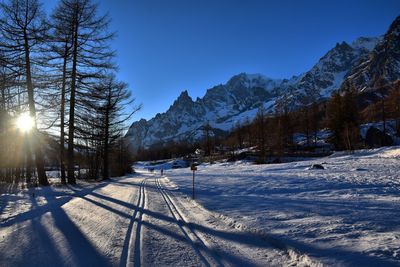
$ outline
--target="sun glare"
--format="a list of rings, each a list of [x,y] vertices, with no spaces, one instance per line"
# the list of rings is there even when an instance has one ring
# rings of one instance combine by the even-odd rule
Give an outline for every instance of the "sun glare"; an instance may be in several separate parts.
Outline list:
[[[21,130],[23,132],[29,132],[33,127],[35,123],[33,118],[28,114],[30,113],[24,113],[18,116],[16,123],[17,128]]]

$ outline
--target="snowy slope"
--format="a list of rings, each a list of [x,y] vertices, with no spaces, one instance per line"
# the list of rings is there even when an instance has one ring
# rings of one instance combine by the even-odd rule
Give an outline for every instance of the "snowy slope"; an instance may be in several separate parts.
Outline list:
[[[279,240],[329,266],[398,266],[400,262],[400,230],[399,226],[400,206],[400,147],[391,147],[372,150],[359,151],[354,154],[337,153],[329,157],[308,161],[266,165],[253,165],[246,163],[223,163],[197,166],[196,189],[197,201],[207,209],[220,213],[238,227],[254,230],[274,239]],[[189,169],[167,170],[167,176],[186,194],[191,195],[191,173]],[[308,168],[315,163],[322,163],[326,170],[313,170]]]

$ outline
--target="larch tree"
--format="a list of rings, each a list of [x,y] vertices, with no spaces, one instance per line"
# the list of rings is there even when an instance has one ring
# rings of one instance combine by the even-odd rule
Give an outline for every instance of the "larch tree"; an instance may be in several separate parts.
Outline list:
[[[99,127],[101,149],[102,159],[102,175],[103,179],[108,179],[110,176],[110,155],[112,150],[115,146],[117,141],[122,135],[125,128],[124,125],[141,106],[133,106],[134,99],[131,94],[126,83],[117,81],[115,75],[109,74],[93,89],[92,98],[96,100],[93,103],[95,108],[99,114],[99,119],[94,126]]]
[[[377,81],[375,86],[376,88],[377,93],[380,100],[380,109],[381,117],[383,124],[383,133],[386,134],[386,120],[387,116],[386,105],[386,96],[387,84],[386,80],[382,77],[380,77]]]
[[[257,143],[259,151],[259,156],[258,163],[262,164],[265,163],[266,151],[267,139],[266,134],[267,128],[266,117],[266,113],[265,109],[262,105],[258,110],[255,120],[256,131],[257,139]]]
[[[46,18],[41,6],[37,0],[11,0],[0,4],[1,13],[0,24],[0,34],[1,38],[0,45],[0,49],[8,64],[13,66],[12,68],[18,70],[20,75],[23,77],[26,88],[29,111],[31,117],[37,122],[37,111],[35,103],[35,85],[33,69],[38,68],[37,63],[38,50],[45,40],[47,29]],[[40,136],[36,122],[32,132],[32,137],[30,141],[34,155],[39,184],[48,186],[48,182],[44,166],[44,158],[40,141]]]
[[[332,137],[332,141],[336,148],[340,148],[342,143],[343,122],[342,101],[342,97],[339,92],[334,92],[332,95],[327,107],[327,116],[328,126],[330,130],[331,130],[333,134]]]
[[[212,128],[208,121],[203,125],[203,133],[205,141],[205,155],[207,156],[211,156],[212,150],[212,144],[211,137],[213,134]]]
[[[61,0],[58,8],[59,12],[58,16],[60,19],[59,23],[62,25],[69,25],[72,34],[70,57],[71,66],[69,102],[67,164],[67,181],[72,184],[76,183],[74,172],[75,163],[74,159],[76,124],[76,114],[78,106],[92,89],[95,84],[104,76],[106,69],[112,69],[115,67],[112,61],[114,54],[109,45],[109,41],[113,38],[114,34],[108,31],[110,21],[107,14],[99,16],[98,5],[89,0]],[[66,31],[67,35],[70,31]]]
[[[394,119],[395,119],[395,126],[397,135],[400,136],[400,80],[397,80],[397,81],[393,83],[389,97],[389,103],[391,107]]]
[[[63,10],[63,5],[59,4],[52,13],[50,25],[51,29],[48,47],[49,51],[49,59],[48,61],[52,63],[51,66],[56,69],[57,76],[56,83],[59,87],[59,99],[60,131],[60,137],[59,141],[60,145],[59,158],[60,163],[61,181],[64,185],[66,183],[65,164],[65,133],[66,115],[67,93],[69,90],[67,82],[71,72],[69,67],[72,47],[72,20],[65,19],[65,10]]]

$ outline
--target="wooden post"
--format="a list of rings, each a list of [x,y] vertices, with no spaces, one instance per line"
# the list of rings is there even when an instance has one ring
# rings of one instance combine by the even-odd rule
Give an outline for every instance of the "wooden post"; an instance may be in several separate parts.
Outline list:
[[[193,165],[192,163],[191,168],[192,172],[193,170],[192,187],[192,198],[194,201],[195,197],[195,172],[197,169],[197,168],[194,163]]]
[[[195,198],[195,189],[194,185],[195,179],[195,172],[193,169],[193,181],[192,196],[193,201]]]

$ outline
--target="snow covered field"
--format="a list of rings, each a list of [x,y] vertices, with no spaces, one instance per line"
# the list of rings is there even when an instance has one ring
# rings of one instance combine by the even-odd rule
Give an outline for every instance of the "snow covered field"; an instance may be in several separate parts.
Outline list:
[[[259,236],[247,233],[235,228],[182,195],[169,183],[167,178],[142,170],[136,176],[124,177],[105,182],[89,184],[81,182],[77,186],[34,188],[11,194],[1,194],[0,199],[0,266],[164,266],[303,266],[308,263],[308,258],[274,246]]]
[[[329,157],[308,161],[266,165],[255,165],[243,162],[233,163],[222,163],[211,165],[204,164],[199,166],[196,177],[196,191],[197,201],[207,209],[221,214],[221,218],[231,222],[234,226],[258,232],[266,237],[284,244],[326,265],[342,266],[400,266],[400,147],[359,151],[354,154],[337,153]],[[166,171],[167,177],[180,188],[181,192],[191,195],[192,185],[191,171],[187,168]],[[309,169],[310,165],[318,162],[324,166],[324,170]]]
[[[316,160],[266,165],[255,165],[243,162],[232,163],[204,164],[199,166],[196,178],[196,201],[191,201],[191,173],[188,168],[170,169],[172,162],[165,162],[160,165],[150,165],[157,170],[149,173],[144,163],[138,165],[138,172],[135,176],[123,177],[100,183],[87,183],[81,182],[77,185],[64,187],[54,185],[50,187],[25,189],[16,193],[3,193],[0,197],[0,266],[222,266],[318,266],[322,264],[330,266],[400,266],[400,147],[393,147],[359,152],[352,155],[341,153]],[[314,162],[325,166],[324,170],[309,169]],[[158,170],[162,166],[168,169],[163,178]]]

